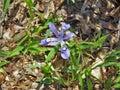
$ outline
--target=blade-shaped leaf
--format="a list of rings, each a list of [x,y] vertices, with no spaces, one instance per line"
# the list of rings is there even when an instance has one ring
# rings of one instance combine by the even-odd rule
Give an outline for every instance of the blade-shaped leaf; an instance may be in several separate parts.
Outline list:
[[[12,57],[19,54],[20,52],[21,51],[22,51],[24,47],[23,46],[19,46],[16,48],[8,54],[8,58]]]
[[[52,49],[51,50],[46,58],[45,62],[46,61],[47,62],[51,60],[55,55],[58,50],[58,47],[57,46]]]
[[[119,88],[120,90],[120,83],[116,83],[113,87],[115,88]]]
[[[4,4],[2,16],[4,18],[8,8],[8,6],[10,2],[10,0],[4,0]]]
[[[0,63],[0,67],[1,67],[7,64],[9,62],[3,61],[1,62]]]
[[[5,51],[1,50],[0,51],[0,56],[6,56],[7,54]]]
[[[89,90],[93,90],[93,86],[92,82],[89,77],[86,78],[88,89]]]
[[[107,62],[100,64],[93,68],[94,70],[96,67],[109,66],[115,66],[120,67],[120,63],[116,62]]]

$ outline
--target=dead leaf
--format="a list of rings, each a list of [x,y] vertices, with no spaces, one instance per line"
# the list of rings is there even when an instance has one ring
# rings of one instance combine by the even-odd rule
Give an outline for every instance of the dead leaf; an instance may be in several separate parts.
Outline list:
[[[104,20],[99,20],[99,25],[104,28],[106,29],[113,30],[117,30],[119,29],[111,24],[111,23],[103,21]]]

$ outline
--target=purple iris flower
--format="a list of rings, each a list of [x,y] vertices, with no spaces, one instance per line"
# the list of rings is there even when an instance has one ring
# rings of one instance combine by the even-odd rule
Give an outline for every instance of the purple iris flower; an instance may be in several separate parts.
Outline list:
[[[70,52],[64,40],[68,40],[72,38],[74,35],[74,33],[70,32],[67,34],[64,33],[70,28],[70,25],[65,23],[62,23],[61,27],[61,31],[59,33],[57,30],[55,26],[52,22],[49,23],[49,27],[51,31],[51,33],[52,31],[55,36],[54,38],[52,37],[41,40],[41,41],[40,45],[47,46],[57,46],[55,45],[60,44],[61,48],[60,52],[61,50],[61,55],[63,59],[68,59],[70,55]]]

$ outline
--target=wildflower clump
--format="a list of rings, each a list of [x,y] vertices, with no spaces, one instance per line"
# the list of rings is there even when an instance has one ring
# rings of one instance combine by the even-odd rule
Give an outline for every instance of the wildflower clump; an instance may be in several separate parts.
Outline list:
[[[61,28],[60,32],[59,33],[57,29],[54,24],[55,23],[50,22],[49,25],[50,30],[55,36],[56,37],[51,37],[43,39],[41,41],[40,45],[45,46],[55,46],[59,44],[60,44],[61,48],[60,50],[61,54],[61,57],[64,59],[68,59],[70,55],[70,52],[65,41],[71,39],[74,35],[74,33],[70,32],[66,34],[65,32],[69,30],[70,26],[70,24],[67,24],[63,22],[60,28]]]

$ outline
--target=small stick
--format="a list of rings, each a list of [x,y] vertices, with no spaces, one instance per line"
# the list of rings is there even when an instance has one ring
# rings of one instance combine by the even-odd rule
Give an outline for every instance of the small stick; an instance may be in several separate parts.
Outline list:
[[[85,0],[81,9],[81,13],[83,13],[84,12],[87,5],[88,0]]]

